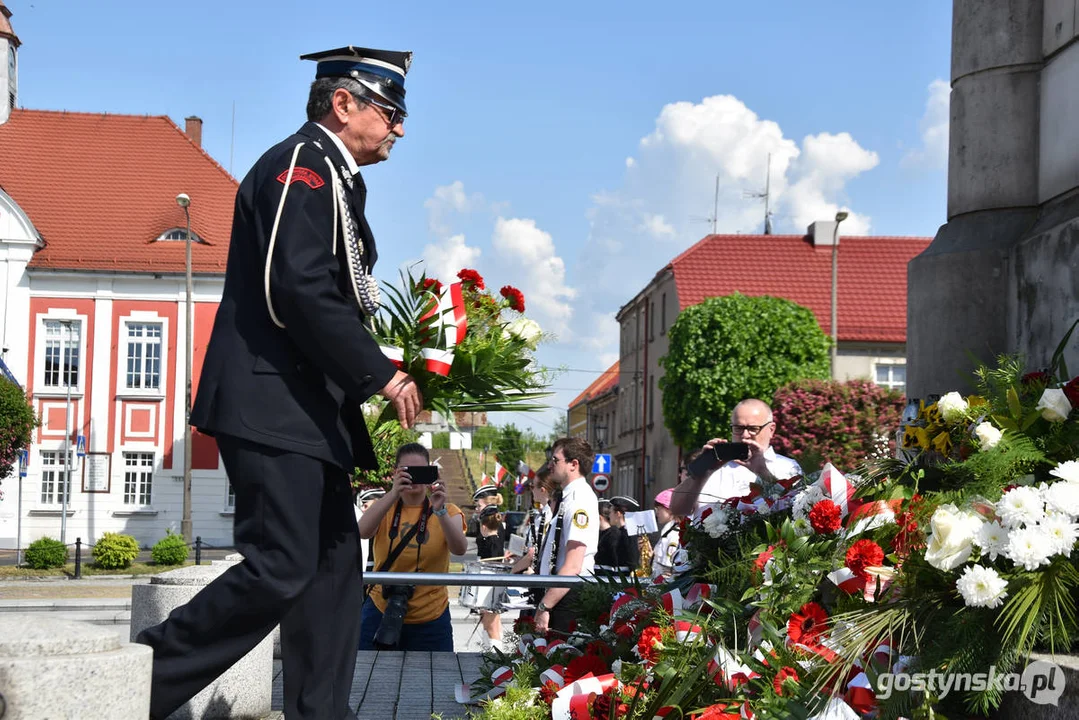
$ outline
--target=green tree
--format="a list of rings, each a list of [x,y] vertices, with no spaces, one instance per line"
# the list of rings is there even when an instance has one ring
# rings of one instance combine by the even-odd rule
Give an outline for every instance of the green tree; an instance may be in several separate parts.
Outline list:
[[[415,431],[402,429],[399,421],[395,419],[379,422],[380,413],[377,407],[374,412],[365,415],[365,417],[379,467],[375,470],[365,470],[355,468],[351,486],[356,490],[378,487],[387,488],[392,484],[389,478],[394,469],[397,449],[403,445],[417,440],[419,436]]]
[[[663,394],[664,422],[676,443],[685,448],[696,448],[712,437],[728,437],[730,414],[737,402],[753,396],[770,403],[778,387],[797,379],[829,377],[830,340],[821,330],[811,311],[788,300],[766,296],[750,297],[735,293],[729,296],[711,298],[682,312],[669,330],[670,344],[668,354],[659,360],[666,373],[658,382]]]
[[[556,420],[549,438],[549,443],[552,443],[561,438],[568,436],[568,421],[566,415],[560,413]]]
[[[17,462],[19,451],[29,447],[33,430],[39,425],[33,409],[21,387],[0,374],[0,479],[10,475]]]
[[[511,423],[501,428],[501,432],[495,443],[494,449],[499,463],[508,470],[511,476],[516,474],[518,464],[524,459],[525,452],[522,431]]]

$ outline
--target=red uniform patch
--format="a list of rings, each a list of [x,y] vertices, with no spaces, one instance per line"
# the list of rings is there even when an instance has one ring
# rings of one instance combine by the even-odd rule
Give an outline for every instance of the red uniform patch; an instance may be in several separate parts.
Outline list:
[[[308,185],[311,189],[317,189],[323,186],[325,183],[321,177],[317,173],[307,168],[298,166],[293,169],[291,183],[299,182],[303,182]],[[288,177],[288,170],[284,170],[276,179],[284,185]]]

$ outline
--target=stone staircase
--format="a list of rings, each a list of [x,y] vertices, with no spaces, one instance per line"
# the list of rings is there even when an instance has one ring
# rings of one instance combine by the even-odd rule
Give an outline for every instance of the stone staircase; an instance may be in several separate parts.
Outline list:
[[[431,461],[437,461],[442,469],[442,478],[446,485],[448,497],[448,502],[454,504],[463,509],[471,508],[475,503],[472,499],[473,490],[471,481],[465,469],[462,457],[462,453],[458,450],[435,449],[430,451]]]

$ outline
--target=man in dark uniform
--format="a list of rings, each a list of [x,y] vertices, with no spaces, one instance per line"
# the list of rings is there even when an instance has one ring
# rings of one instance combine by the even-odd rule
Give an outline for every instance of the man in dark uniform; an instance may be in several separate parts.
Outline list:
[[[244,179],[237,196],[225,283],[192,414],[192,424],[215,437],[236,497],[234,539],[244,558],[161,624],[141,632],[137,640],[154,648],[151,715],[164,719],[256,646],[277,624],[281,625],[285,717],[355,719],[348,702],[358,644],[363,597],[358,534],[348,479],[352,469],[377,467],[360,405],[378,393],[394,404],[403,427],[410,427],[423,404],[415,382],[386,359],[362,321],[377,309],[377,286],[369,274],[376,258],[375,242],[364,215],[366,188],[358,167],[386,160],[395,141],[404,135],[404,80],[412,54],[350,47],[303,57],[319,62],[307,106],[308,124],[263,155]]]

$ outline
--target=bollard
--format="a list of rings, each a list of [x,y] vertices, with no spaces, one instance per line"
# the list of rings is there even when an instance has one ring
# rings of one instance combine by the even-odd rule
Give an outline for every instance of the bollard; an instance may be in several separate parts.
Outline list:
[[[77,537],[75,545],[76,552],[75,559],[75,566],[74,579],[82,579],[81,562],[81,537]]]
[[[202,545],[201,536],[196,536],[195,545],[195,565],[201,565],[201,547]]]

